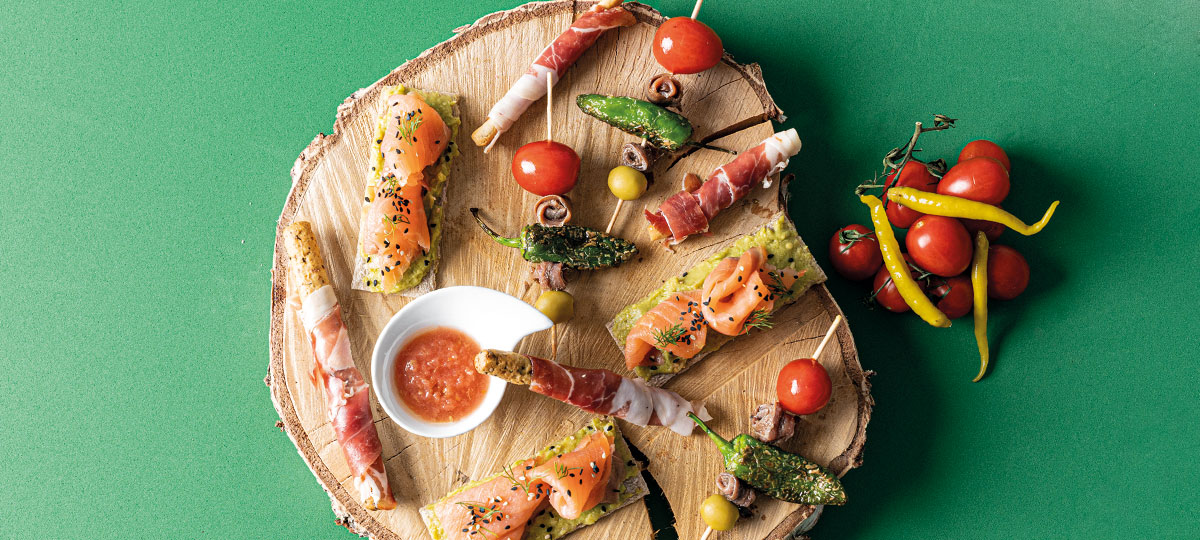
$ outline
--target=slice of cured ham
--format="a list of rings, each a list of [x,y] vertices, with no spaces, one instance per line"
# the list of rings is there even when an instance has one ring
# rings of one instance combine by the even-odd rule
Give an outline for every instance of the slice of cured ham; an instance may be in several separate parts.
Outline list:
[[[554,85],[580,57],[606,31],[614,28],[631,26],[637,22],[633,14],[620,5],[621,0],[613,1],[609,0],[596,5],[577,19],[568,28],[546,47],[530,67],[492,108],[485,123],[471,135],[477,146],[486,146],[488,151],[501,134],[509,129],[512,125],[531,104],[547,94],[547,81]]]
[[[567,366],[548,360],[523,354],[485,349],[476,357],[475,366],[479,372],[499,377],[517,384],[528,384],[533,391],[573,405],[592,413],[610,415],[640,426],[664,426],[681,435],[690,435],[695,424],[686,416],[690,411],[702,419],[710,417],[702,404],[690,402],[674,392],[650,386],[640,379],[630,379],[604,369],[589,369]]]
[[[363,506],[370,510],[395,508],[397,503],[390,489],[382,454],[382,448],[372,416],[369,399],[369,386],[354,363],[348,332],[343,320],[342,313],[309,223],[297,222],[286,228],[284,239],[288,257],[289,281],[291,289],[300,300],[299,317],[311,340],[314,362],[310,380],[323,391],[327,417],[351,472],[355,489]]]
[[[783,170],[791,157],[798,153],[802,145],[795,128],[772,135],[758,145],[741,153],[732,161],[716,169],[700,187],[693,192],[681,191],[671,196],[662,203],[657,212],[644,211],[650,226],[652,237],[665,240],[668,245],[678,244],[689,236],[708,231],[710,221],[721,211],[742,198],[759,182],[768,187],[770,176]]]

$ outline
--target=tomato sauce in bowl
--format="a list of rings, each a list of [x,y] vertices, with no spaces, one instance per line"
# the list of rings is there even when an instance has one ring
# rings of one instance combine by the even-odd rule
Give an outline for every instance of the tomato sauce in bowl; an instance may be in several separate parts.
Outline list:
[[[474,358],[480,350],[479,344],[464,333],[450,327],[434,327],[414,335],[401,347],[395,359],[393,378],[396,390],[405,406],[417,416],[428,422],[453,422],[466,416],[479,407],[488,391],[489,377],[477,372],[474,367]]]

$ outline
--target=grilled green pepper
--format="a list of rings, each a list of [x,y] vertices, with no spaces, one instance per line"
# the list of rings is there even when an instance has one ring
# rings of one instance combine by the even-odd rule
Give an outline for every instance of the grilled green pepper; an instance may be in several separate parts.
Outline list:
[[[484,223],[478,214],[478,207],[469,210],[484,231],[499,244],[520,249],[523,259],[532,262],[555,262],[574,269],[587,270],[617,266],[637,253],[636,245],[628,241],[587,227],[568,225],[553,227],[536,224],[526,225],[518,238],[513,238],[501,236]]]
[[[643,138],[655,146],[673,151],[683,146],[692,135],[693,128],[686,117],[649,102],[627,97],[592,94],[580,94],[576,100],[578,107],[585,113],[633,135]]]
[[[838,478],[818,465],[801,456],[789,453],[744,434],[739,435],[730,441],[721,438],[692,413],[687,414],[715,442],[724,458],[724,465],[727,471],[772,497],[792,503],[815,505],[819,504],[838,505],[846,504],[846,495]]]

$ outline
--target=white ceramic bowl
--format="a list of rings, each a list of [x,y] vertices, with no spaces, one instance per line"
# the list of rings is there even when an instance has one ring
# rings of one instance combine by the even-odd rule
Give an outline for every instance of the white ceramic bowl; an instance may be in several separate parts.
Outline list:
[[[483,349],[512,350],[525,335],[552,327],[552,321],[529,304],[509,295],[487,288],[471,286],[456,286],[435,290],[412,301],[394,315],[380,333],[373,351],[371,365],[372,386],[383,408],[393,421],[409,432],[428,437],[439,438],[455,436],[473,429],[489,417],[502,399],[506,385],[502,379],[491,377],[486,395],[478,408],[460,420],[444,423],[428,422],[415,415],[400,399],[393,378],[395,360],[399,349],[416,333],[429,328],[442,326],[457,329],[470,337]]]

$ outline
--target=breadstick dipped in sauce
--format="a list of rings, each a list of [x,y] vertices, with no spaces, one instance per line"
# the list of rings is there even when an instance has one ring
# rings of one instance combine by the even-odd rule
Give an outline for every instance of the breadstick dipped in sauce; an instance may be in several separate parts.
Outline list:
[[[311,341],[315,363],[309,379],[323,391],[328,418],[351,471],[355,488],[364,507],[371,510],[394,509],[397,504],[389,485],[382,454],[382,447],[372,418],[368,384],[354,363],[347,329],[322,256],[317,245],[310,223],[299,220],[285,229],[284,240],[287,257],[289,282],[292,294],[299,300],[298,314]]]

